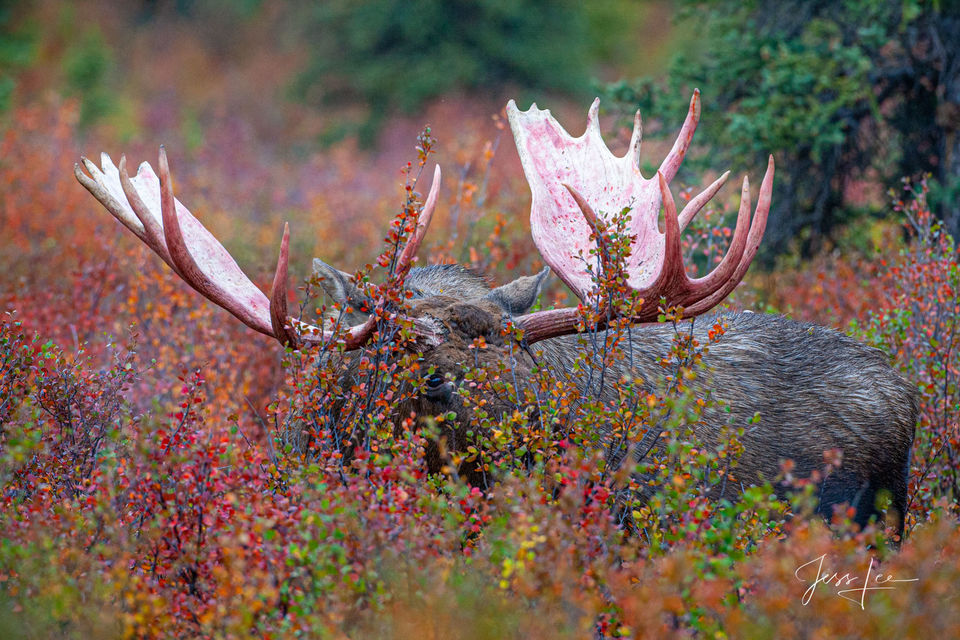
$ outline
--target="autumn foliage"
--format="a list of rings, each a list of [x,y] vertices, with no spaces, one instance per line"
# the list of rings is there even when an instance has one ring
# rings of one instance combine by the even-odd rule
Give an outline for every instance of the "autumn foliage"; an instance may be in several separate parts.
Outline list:
[[[703,406],[684,392],[707,345],[690,340],[682,321],[665,309],[664,321],[676,323],[677,339],[658,394],[626,387],[633,411],[580,396],[571,378],[537,372],[526,395],[517,393],[506,370],[470,369],[466,387],[476,405],[476,445],[448,455],[445,473],[427,474],[424,455],[447,415],[424,424],[395,410],[424,384],[402,324],[372,343],[358,364],[335,346],[307,352],[284,351],[200,298],[115,223],[72,178],[72,162],[92,144],[77,138],[77,104],[56,102],[15,110],[0,142],[0,305],[0,635],[7,637],[599,637],[757,637],[946,636],[958,616],[954,587],[960,580],[960,536],[957,532],[960,344],[958,249],[929,213],[923,184],[907,186],[892,202],[904,231],[881,233],[873,253],[855,262],[837,254],[785,271],[757,276],[734,295],[732,305],[760,303],[841,328],[883,349],[923,394],[923,412],[912,459],[907,541],[894,552],[881,522],[860,533],[838,512],[830,524],[809,516],[814,487],[783,472],[798,490],[789,504],[774,499],[772,485],[750,488],[739,502],[707,500],[706,489],[738,456],[738,424],[718,449],[703,448],[692,433]],[[368,213],[344,226],[346,197],[318,177],[350,175],[353,152],[348,142],[308,161],[302,173],[241,148],[229,132],[210,130],[208,146],[174,159],[177,192],[245,265],[269,266],[283,218],[295,229],[294,260],[303,268],[311,255],[344,260],[369,276],[377,295],[402,305],[402,292],[390,266],[417,209],[420,170],[429,159],[449,165],[445,200],[421,261],[462,261],[500,279],[541,266],[527,237],[525,187],[495,173],[498,128],[465,129],[463,149],[438,159],[429,138],[409,139],[409,164],[397,165]],[[642,503],[631,475],[608,464],[595,436],[604,423],[629,442],[662,427],[668,454],[655,461],[656,492]],[[702,269],[719,259],[729,233],[720,207],[693,231],[685,250]],[[296,288],[306,316],[326,304],[303,271]],[[484,413],[483,392],[509,395],[517,411],[503,416]],[[456,474],[464,461],[480,465],[492,480],[484,492]],[[604,345],[602,358],[623,357],[615,330]],[[358,383],[346,389],[340,381],[345,366],[359,366]],[[127,158],[153,158],[155,149],[132,144]],[[805,597],[816,575],[840,574]],[[540,303],[548,307],[564,298],[554,285]],[[875,591],[836,593],[861,586],[869,570]],[[254,201],[271,213],[241,218]],[[264,288],[270,273],[248,269]],[[534,400],[541,420],[527,420]],[[719,323],[710,341],[724,340]]]

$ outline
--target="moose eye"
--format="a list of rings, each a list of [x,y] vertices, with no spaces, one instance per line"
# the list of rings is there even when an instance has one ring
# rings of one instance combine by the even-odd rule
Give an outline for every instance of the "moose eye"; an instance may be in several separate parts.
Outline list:
[[[453,392],[453,385],[449,383],[443,375],[439,373],[434,373],[427,376],[425,380],[425,387],[423,393],[424,397],[431,402],[443,404],[449,403]]]

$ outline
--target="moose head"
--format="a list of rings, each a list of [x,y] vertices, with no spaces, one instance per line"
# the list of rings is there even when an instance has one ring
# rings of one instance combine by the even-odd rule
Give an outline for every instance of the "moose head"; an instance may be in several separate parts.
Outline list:
[[[351,318],[355,324],[342,334],[304,323],[288,316],[287,285],[289,230],[285,226],[270,297],[252,283],[220,244],[174,196],[166,154],[161,147],[158,177],[146,162],[131,179],[123,157],[117,167],[104,153],[100,168],[85,158],[74,170],[79,181],[123,224],[163,259],[182,280],[253,329],[298,349],[342,339],[347,350],[363,349],[385,318],[403,316],[412,322],[417,348],[432,372],[414,408],[420,416],[455,411],[459,419],[445,435],[452,449],[466,445],[461,427],[468,419],[458,392],[466,363],[505,364],[521,379],[538,364],[568,370],[583,348],[573,335],[586,329],[601,330],[615,319],[643,325],[629,341],[636,358],[615,364],[614,381],[625,373],[653,381],[661,374],[655,363],[670,349],[672,330],[654,323],[664,304],[691,318],[705,314],[725,299],[743,278],[760,245],[770,205],[774,168],[771,155],[753,216],[748,179],[744,177],[735,232],[726,255],[710,274],[689,278],[682,260],[680,233],[726,182],[728,171],[678,211],[669,187],[689,147],[700,116],[699,93],[695,91],[681,132],[654,177],[644,178],[639,171],[641,120],[638,111],[629,150],[620,158],[610,152],[600,137],[597,100],[590,106],[585,134],[572,138],[546,110],[520,111],[512,100],[506,110],[532,196],[530,232],[548,268],[492,290],[482,278],[458,266],[411,267],[437,204],[441,173],[438,167],[414,228],[396,263],[412,301]],[[824,451],[842,449],[845,467],[823,481],[820,510],[828,514],[834,504],[852,503],[861,524],[877,513],[877,496],[889,492],[901,526],[906,506],[906,476],[917,413],[916,392],[888,365],[885,355],[833,331],[772,315],[743,313],[724,316],[730,333],[703,361],[711,373],[694,383],[695,393],[712,392],[728,410],[705,415],[703,437],[710,441],[724,423],[754,424],[745,434],[740,476],[742,485],[777,476],[782,459],[793,459],[797,474],[811,474],[823,466]],[[645,302],[625,316],[601,302],[588,256],[604,241],[600,229],[627,208],[630,249],[622,265],[628,287]],[[314,266],[327,293],[343,307],[378,307],[347,274],[317,260]],[[578,307],[529,312],[550,269],[582,300]],[[520,331],[521,342],[503,330],[507,322]],[[487,348],[468,351],[482,337]],[[615,399],[615,389],[606,389],[606,401]],[[493,400],[492,409],[509,409]],[[663,231],[657,224],[662,207]]]

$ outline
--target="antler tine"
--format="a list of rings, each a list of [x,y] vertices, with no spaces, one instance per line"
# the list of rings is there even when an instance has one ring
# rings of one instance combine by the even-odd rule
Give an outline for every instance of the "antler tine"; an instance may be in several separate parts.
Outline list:
[[[653,283],[639,291],[639,295],[646,300],[656,301],[662,296],[672,301],[677,295],[685,292],[687,280],[683,263],[679,222],[675,203],[663,172],[658,171],[657,176],[664,212],[664,249],[660,271]],[[656,306],[647,305],[640,310],[640,316],[635,320],[644,321],[656,318],[658,314]]]
[[[165,147],[161,144],[158,161],[160,192],[161,216],[165,243],[174,267],[180,277],[197,291],[232,314],[253,329],[284,342],[284,334],[275,334],[272,325],[265,326],[262,319],[228,293],[212,275],[207,275],[198,264],[188,248],[181,229],[180,218],[177,212],[171,175]]]
[[[77,180],[119,221],[143,242],[148,243],[144,229],[137,219],[130,215],[126,210],[102,182],[103,174],[87,157],[81,155],[81,161],[91,176],[86,175],[80,167],[79,163],[74,163],[74,174]]]
[[[144,242],[152,249],[182,278],[182,276],[173,261],[166,246],[162,227],[155,217],[148,210],[130,179],[126,166],[126,155],[121,155],[118,167],[121,186],[125,195],[135,214],[143,226],[145,234]]]
[[[176,271],[184,281],[197,291],[254,329],[282,341],[284,334],[276,334],[262,325],[259,318],[254,318],[248,309],[237,304],[233,297],[226,293],[216,280],[204,273],[190,252],[183,235],[177,211],[169,165],[164,146],[161,145],[158,159],[161,211],[165,244]]]
[[[434,172],[433,179],[429,193],[419,214],[415,230],[397,261],[397,272],[403,272],[410,266],[422,242],[433,216],[439,197],[439,191],[442,180],[440,166],[436,165]],[[360,326],[352,327],[345,339],[345,349],[350,350],[361,347],[371,339],[377,327],[377,317],[374,313]],[[430,327],[423,326],[416,318],[414,330],[429,343],[436,344],[437,339]]]
[[[742,259],[747,242],[750,223],[751,201],[748,177],[744,176],[739,210],[733,238],[727,252],[718,266],[706,276],[688,281],[689,293],[684,300],[679,301],[680,305],[698,301],[713,294],[727,282]]]
[[[681,212],[679,218],[679,222],[680,230],[683,231],[707,202],[711,200],[725,183],[730,174],[730,171],[726,171],[715,181],[699,194],[691,199]]]
[[[767,171],[762,182],[759,201],[747,234],[746,226],[750,218],[749,180],[744,179],[736,229],[730,247],[721,264],[705,277],[691,280],[686,275],[681,256],[678,218],[675,204],[664,176],[658,172],[661,192],[664,204],[665,234],[664,260],[656,282],[638,293],[645,298],[664,295],[670,300],[670,294],[683,294],[683,298],[696,300],[691,306],[684,309],[684,316],[691,317],[706,312],[725,298],[741,281],[758,249],[764,232],[772,196],[774,161],[770,155]],[[549,338],[578,333],[584,320],[579,308],[562,308],[536,312],[519,317],[514,322],[523,330],[525,343],[532,344]],[[567,186],[587,220],[596,224],[596,214],[580,193],[574,188]],[[655,305],[644,305],[637,316],[630,319],[635,322],[653,322],[660,312]],[[609,319],[602,314],[594,318],[596,329],[604,330]]]
[[[671,150],[663,161],[659,170],[668,183],[674,178],[683,160],[691,142],[699,121],[700,113],[700,94],[699,89],[694,89],[687,115],[685,121]]]
[[[161,195],[161,209],[163,233],[164,240],[169,256],[178,275],[199,292],[209,297],[212,294],[218,298],[209,281],[195,261],[186,246],[177,214],[169,165],[164,146],[160,146],[158,164]],[[215,299],[215,303],[225,306],[220,299]]]
[[[296,347],[299,342],[296,333],[288,324],[288,310],[287,287],[289,252],[289,224],[285,221],[277,265],[271,289],[269,304],[271,324],[275,337],[286,343]]]
[[[643,131],[641,111],[638,109],[635,114],[633,130],[631,136],[628,153],[633,165],[639,165],[640,152],[641,148]]]
[[[571,195],[578,206],[583,216],[594,232],[599,231],[599,218],[593,209],[579,191],[571,185],[566,183],[561,183]]]
[[[285,344],[298,349],[303,342],[312,343],[324,343],[329,342],[331,335],[322,331],[318,334],[310,330],[315,328],[304,323],[297,323],[305,332],[302,337],[292,326],[296,321],[288,316],[287,284],[289,255],[289,224],[285,222],[278,259],[270,296],[270,318],[275,337]],[[377,327],[376,318],[372,314],[364,324],[351,329],[344,338],[346,351],[362,347],[369,341]]]
[[[653,300],[663,297],[673,304],[682,305],[687,302],[695,302],[713,294],[727,284],[735,269],[740,265],[748,239],[748,228],[750,224],[750,204],[749,181],[745,176],[736,227],[731,245],[720,264],[710,273],[702,278],[692,279],[687,276],[682,258],[680,227],[674,199],[664,176],[658,172],[658,181],[664,208],[665,229],[664,252],[660,272],[652,284],[637,292],[642,298]],[[584,197],[572,186],[564,184],[573,197],[590,226],[597,230],[598,217]],[[659,313],[656,307],[647,306],[632,320],[641,322],[654,320]],[[715,191],[725,178],[725,174],[706,191]],[[556,317],[550,325],[556,327]]]
[[[663,289],[668,291],[674,286],[678,286],[685,277],[678,216],[675,202],[669,187],[667,178],[662,171],[658,171],[658,179],[664,210],[665,244],[663,262],[661,269],[661,278],[658,278],[659,286],[655,285],[650,289]]]
[[[187,283],[249,326],[275,338],[282,343],[298,348],[301,341],[289,318],[286,290],[289,256],[289,225],[285,224],[276,270],[269,300],[270,332],[262,331],[251,312],[224,291],[215,280],[207,276],[197,264],[186,246],[175,209],[175,204],[169,167],[164,148],[160,147],[159,172],[161,188],[161,205],[165,238],[172,260]],[[372,316],[365,324],[351,329],[345,338],[345,346],[349,351],[363,346],[371,338],[376,326],[376,318]],[[431,194],[433,201],[422,230],[419,224],[414,239],[418,245],[437,201],[436,187]],[[319,342],[328,342],[332,336],[321,330],[317,337]],[[301,323],[302,328],[309,330],[312,326]]]
[[[693,304],[686,310],[687,314],[692,316],[707,311],[725,298],[741,281],[757,252],[765,230],[772,198],[772,188],[775,171],[774,158],[770,155],[768,161],[768,166],[762,181],[757,205],[746,241],[746,247],[733,273],[723,286],[712,294]]]
[[[571,185],[565,183],[561,183],[571,195],[578,206],[581,213],[593,231],[596,238],[597,245],[600,249],[598,256],[601,268],[605,270],[609,269],[610,265],[610,253],[606,238],[601,232],[601,223],[599,218],[593,209],[579,191]]]
[[[410,265],[417,252],[432,219],[438,200],[441,181],[441,173],[440,166],[436,165],[430,191],[419,215],[417,224],[413,234],[407,243],[397,262],[397,271],[402,272]]]

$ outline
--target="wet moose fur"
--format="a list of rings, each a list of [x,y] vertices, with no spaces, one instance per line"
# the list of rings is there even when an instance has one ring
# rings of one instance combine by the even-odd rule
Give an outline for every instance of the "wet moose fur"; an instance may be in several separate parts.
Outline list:
[[[746,312],[711,314],[693,322],[693,335],[705,345],[708,330],[720,316],[727,325],[727,333],[703,356],[703,369],[691,384],[695,395],[710,394],[719,404],[707,409],[697,435],[709,443],[715,440],[722,425],[745,426],[737,477],[745,484],[778,476],[783,460],[792,459],[796,476],[805,477],[825,466],[824,451],[841,450],[842,466],[828,475],[819,488],[819,511],[829,517],[835,504],[848,503],[856,509],[855,521],[863,527],[877,512],[876,501],[880,492],[889,492],[901,532],[907,504],[907,478],[918,408],[917,391],[890,366],[887,355],[833,330],[775,315]],[[547,339],[524,351],[501,334],[504,318],[525,313],[535,301],[548,270],[491,290],[484,279],[455,264],[411,269],[405,286],[414,296],[412,315],[431,318],[442,327],[443,339],[439,345],[423,349],[424,365],[435,367],[437,377],[412,408],[422,417],[458,411],[458,421],[444,433],[449,449],[463,451],[466,410],[457,393],[464,367],[511,361],[517,380],[525,380],[536,363],[556,371],[569,371],[584,349],[578,335]],[[633,362],[632,375],[650,383],[651,391],[665,373],[658,361],[669,353],[675,334],[672,324],[634,326],[632,333],[633,358],[618,360],[606,377],[609,382],[599,392],[602,400],[616,400],[616,382]],[[363,297],[343,273],[315,260],[315,268],[327,293],[335,300],[357,302]],[[441,464],[435,447],[428,455],[428,465],[436,472]],[[488,346],[479,352],[467,348],[481,335]],[[488,408],[513,410],[494,398]],[[364,318],[359,314],[347,321],[356,324]],[[750,424],[756,413],[760,421]]]

